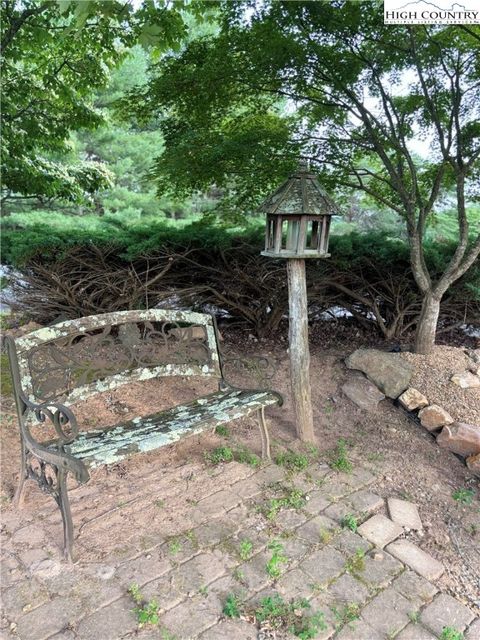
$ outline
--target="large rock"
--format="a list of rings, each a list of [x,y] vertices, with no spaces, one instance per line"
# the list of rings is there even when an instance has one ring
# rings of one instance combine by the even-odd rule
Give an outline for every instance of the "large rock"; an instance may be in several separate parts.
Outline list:
[[[463,456],[474,456],[480,453],[480,426],[457,422],[443,428],[437,438],[437,442],[441,447]]]
[[[400,354],[396,353],[389,353],[372,349],[358,349],[349,356],[346,360],[346,364],[348,368],[362,371],[384,394],[390,398],[395,399],[404,391],[408,388],[412,376],[413,370],[412,366],[402,358]]]
[[[428,400],[426,396],[416,389],[410,386],[405,392],[400,395],[399,400],[400,404],[405,408],[410,411],[418,409],[422,409],[428,405]]]
[[[433,404],[424,408],[419,412],[418,416],[423,427],[424,427],[429,431],[434,431],[446,425],[451,425],[454,421],[450,414],[445,409],[438,405]]]
[[[459,386],[464,389],[475,388],[480,387],[480,377],[469,371],[467,371],[460,373],[456,374],[451,377],[451,381]]]
[[[358,375],[347,381],[342,387],[343,393],[353,402],[362,409],[369,411],[374,411],[377,407],[379,402],[385,398],[385,396],[374,384],[362,376]]]
[[[466,462],[466,464],[469,470],[479,477],[480,477],[480,453],[478,454],[467,457]]]

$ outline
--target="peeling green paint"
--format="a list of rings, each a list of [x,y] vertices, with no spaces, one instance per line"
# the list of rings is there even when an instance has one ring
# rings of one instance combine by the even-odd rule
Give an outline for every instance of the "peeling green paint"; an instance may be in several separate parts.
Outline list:
[[[65,337],[73,333],[80,333],[110,325],[147,321],[183,323],[207,327],[207,334],[209,333],[208,328],[213,328],[213,321],[211,315],[193,312],[156,309],[144,310],[125,311],[89,316],[83,318],[61,322],[51,327],[43,328],[16,339],[15,342],[19,353],[54,339]]]
[[[248,415],[263,407],[279,403],[279,396],[273,392],[240,390],[232,390],[225,392],[219,392],[185,405],[145,417],[139,417],[113,427],[80,433],[76,440],[67,447],[68,452],[91,468],[120,461],[137,452],[147,452],[173,443],[185,437],[197,434],[217,426]]]
[[[210,376],[220,378],[221,374],[217,338],[213,320],[210,315],[193,312],[152,309],[147,311],[125,311],[86,317],[76,320],[70,320],[31,333],[15,340],[22,388],[31,402],[50,399],[61,399],[67,407],[81,400],[85,400],[95,394],[116,389],[121,386],[130,382],[147,380],[158,377],[173,376]],[[74,376],[69,377],[64,390],[41,396],[42,387],[33,378],[29,356],[32,351],[44,345],[48,347],[63,339],[70,340],[75,337],[110,326],[119,326],[119,339],[126,346],[135,344],[135,337],[132,330],[128,331],[122,329],[136,322],[154,322],[190,325],[184,328],[174,329],[173,333],[181,344],[187,344],[191,340],[192,346],[200,344],[205,350],[205,357],[208,363],[198,365],[190,363],[154,364],[96,376],[97,380],[76,386]],[[205,342],[201,343],[198,335],[205,334]],[[46,375],[47,381],[52,379],[53,373]],[[195,327],[202,328],[200,334],[195,331]],[[64,372],[68,375],[68,366]],[[91,377],[95,377],[94,369]],[[192,355],[194,360],[199,358]]]

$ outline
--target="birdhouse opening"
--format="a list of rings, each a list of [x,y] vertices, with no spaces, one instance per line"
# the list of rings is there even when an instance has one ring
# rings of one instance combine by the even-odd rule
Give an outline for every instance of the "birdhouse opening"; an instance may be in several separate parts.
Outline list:
[[[264,255],[288,257],[317,257],[327,255],[330,221],[330,216],[301,216],[297,215],[285,216],[268,216],[266,230]]]

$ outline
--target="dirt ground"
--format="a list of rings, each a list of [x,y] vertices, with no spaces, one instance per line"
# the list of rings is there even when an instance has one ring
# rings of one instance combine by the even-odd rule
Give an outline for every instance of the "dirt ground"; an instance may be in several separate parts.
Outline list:
[[[426,432],[389,400],[382,401],[375,413],[365,413],[343,396],[341,386],[352,373],[346,369],[343,360],[360,343],[362,336],[343,344],[328,343],[313,333],[311,364],[311,381],[318,452],[308,454],[320,459],[343,438],[348,439],[350,456],[375,470],[379,478],[372,489],[383,497],[396,496],[415,502],[419,507],[425,527],[423,532],[410,534],[413,541],[421,541],[421,546],[445,564],[447,571],[441,580],[442,588],[480,612],[479,584],[480,576],[480,485],[460,459],[437,446],[433,436]],[[143,414],[152,413],[215,389],[215,382],[209,390],[205,380],[161,379],[132,384],[79,405],[76,412],[79,424],[88,429],[108,425]],[[288,354],[285,340],[259,343],[246,337],[232,345],[228,334],[225,338],[226,345],[240,352],[263,353],[275,362],[275,372],[271,386],[285,396],[285,406],[268,410],[274,453],[286,448],[307,451],[295,438],[293,415],[289,394]],[[219,445],[219,438],[213,434],[206,434],[153,453],[130,459],[107,470],[110,478],[115,473],[120,479],[140,465],[152,464],[166,468],[180,466],[187,462],[203,463],[205,452]],[[18,434],[12,397],[4,397],[1,433],[1,492],[3,508],[9,509],[16,482],[19,462]],[[232,440],[260,454],[260,440],[256,423],[252,418],[231,424]],[[476,493],[470,505],[453,500],[452,493],[461,488],[472,488]],[[105,470],[97,470],[91,482],[90,491],[101,494]],[[138,514],[136,526],[148,529],[148,512]],[[103,533],[108,540],[109,530]]]

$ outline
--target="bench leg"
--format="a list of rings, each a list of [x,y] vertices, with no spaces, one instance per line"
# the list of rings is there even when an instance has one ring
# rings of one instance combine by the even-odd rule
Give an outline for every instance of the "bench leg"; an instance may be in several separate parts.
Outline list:
[[[265,417],[265,410],[263,406],[262,408],[258,410],[258,419],[261,437],[262,445],[262,459],[271,460],[270,449],[270,444],[267,423]]]
[[[22,438],[21,445],[21,454],[20,473],[17,488],[14,496],[13,501],[14,506],[18,508],[22,508],[24,503],[25,483],[26,479],[28,478],[26,462],[26,452],[25,445]]]
[[[73,562],[72,554],[73,542],[73,524],[72,520],[69,500],[67,490],[67,472],[58,469],[57,481],[58,481],[56,500],[61,512],[63,524],[64,540],[64,556],[67,561]]]

